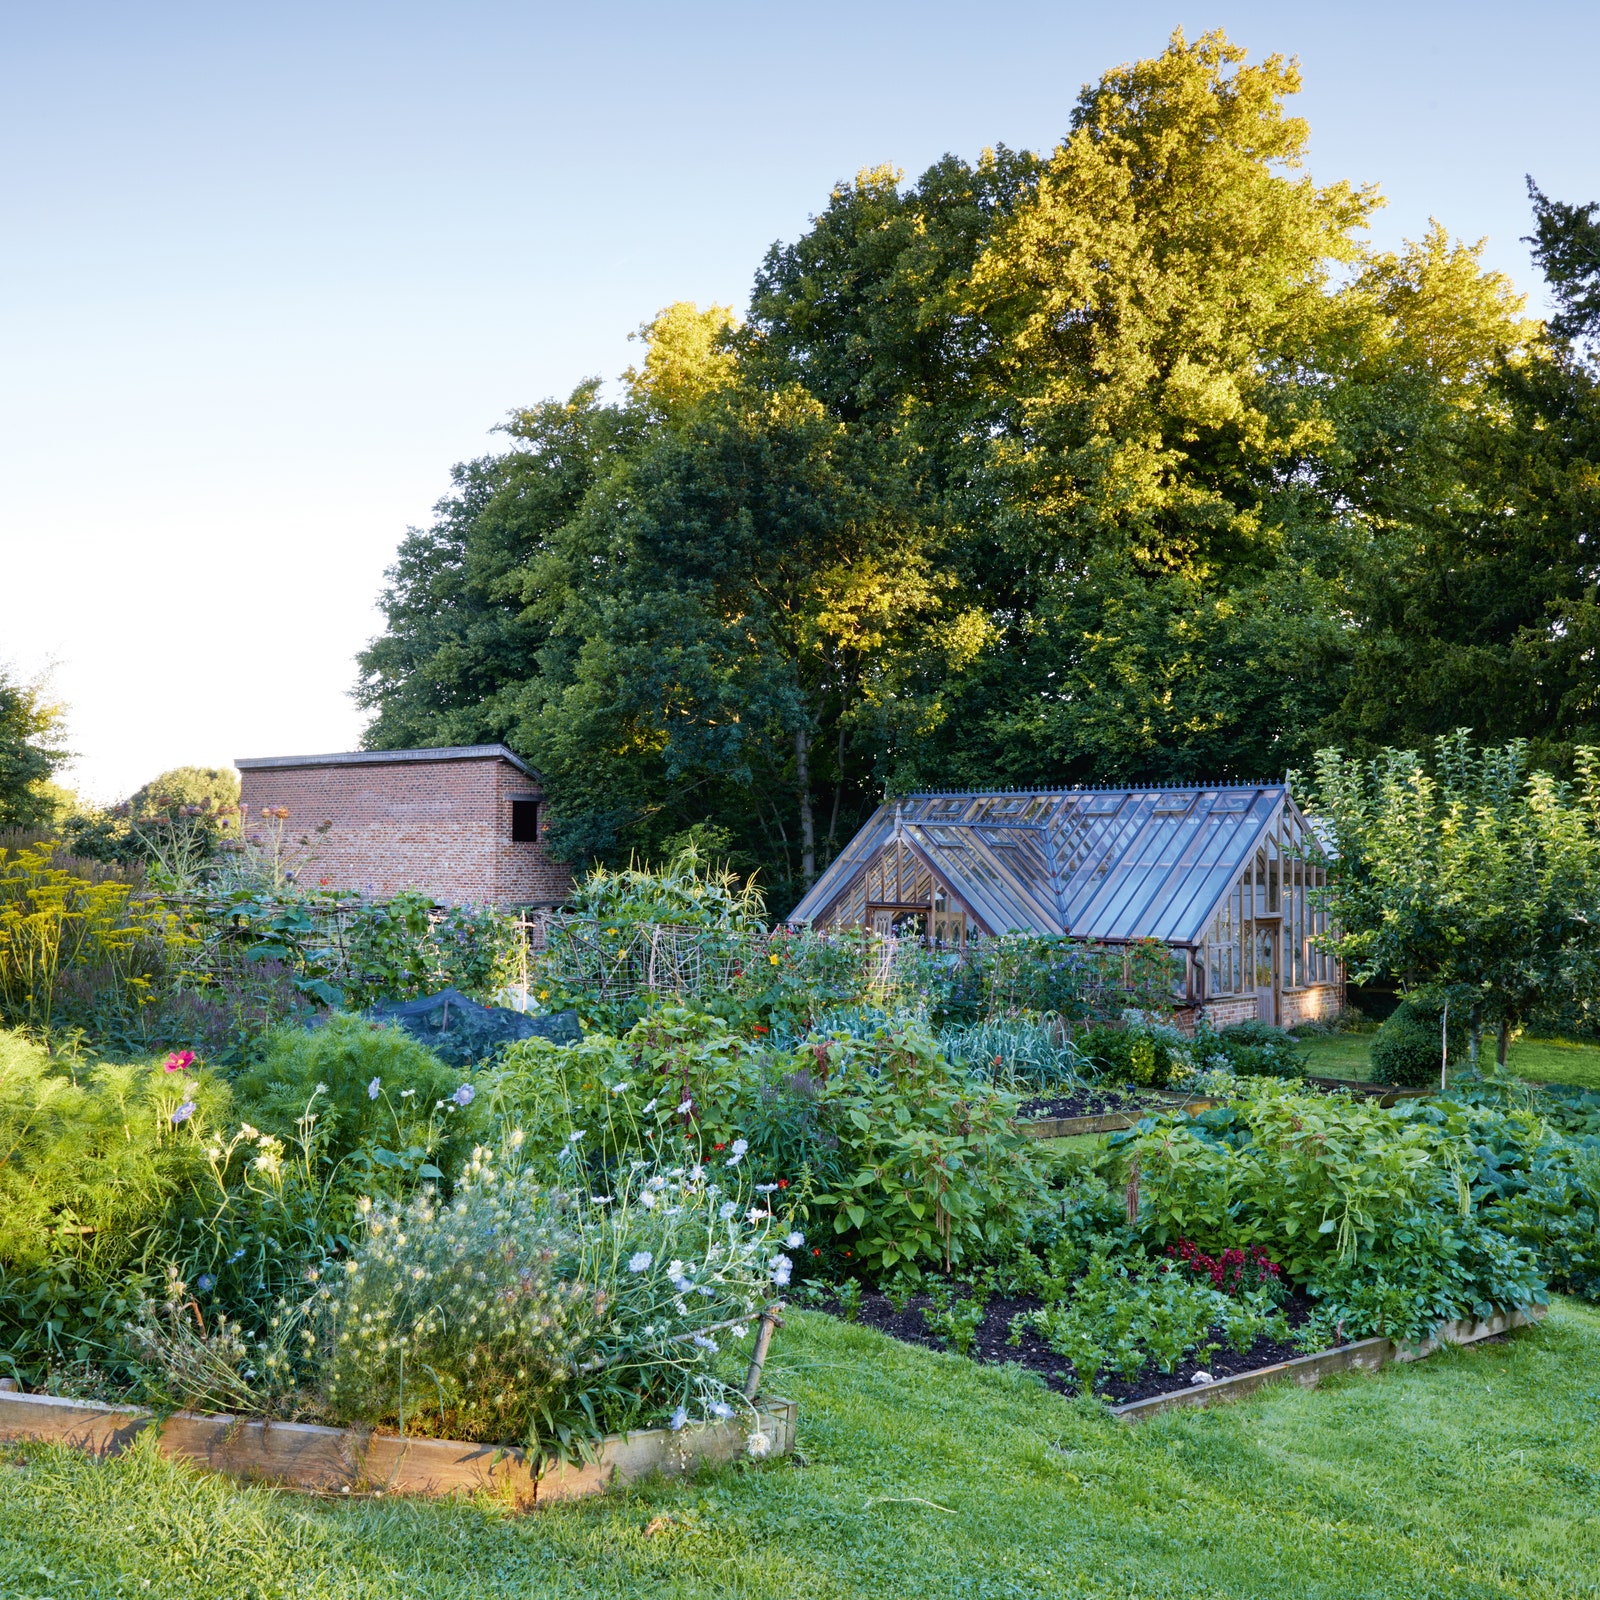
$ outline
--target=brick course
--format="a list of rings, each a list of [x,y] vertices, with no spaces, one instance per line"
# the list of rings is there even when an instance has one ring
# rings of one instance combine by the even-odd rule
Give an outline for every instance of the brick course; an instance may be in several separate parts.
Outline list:
[[[311,860],[304,876],[381,899],[404,889],[422,890],[445,904],[488,903],[504,908],[558,905],[572,888],[569,868],[547,857],[542,844],[547,822],[540,785],[505,750],[479,746],[423,752],[368,753],[302,758],[269,766],[241,760],[241,800],[253,818],[266,808],[286,808],[289,836],[311,838]],[[538,801],[539,842],[512,841],[512,802],[518,798]]]

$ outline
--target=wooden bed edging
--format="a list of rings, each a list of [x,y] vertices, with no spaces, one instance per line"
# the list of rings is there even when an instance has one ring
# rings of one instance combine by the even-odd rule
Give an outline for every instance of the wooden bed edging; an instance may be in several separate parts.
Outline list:
[[[1201,1407],[1239,1400],[1273,1383],[1290,1379],[1304,1387],[1316,1387],[1323,1376],[1359,1369],[1372,1371],[1391,1361],[1408,1362],[1423,1359],[1448,1344],[1465,1345],[1543,1320],[1548,1311],[1546,1306],[1531,1306],[1481,1319],[1464,1319],[1439,1325],[1432,1337],[1416,1345],[1405,1345],[1381,1336],[1279,1363],[1170,1394],[1159,1395],[1112,1408],[1112,1416],[1132,1424],[1170,1410],[1187,1407]]]
[[[487,1492],[523,1508],[599,1493],[657,1472],[684,1476],[703,1464],[786,1455],[794,1450],[798,1408],[794,1402],[765,1397],[729,1420],[671,1430],[663,1427],[606,1437],[593,1463],[559,1464],[539,1473],[522,1450],[313,1425],[177,1412],[161,1423],[147,1410],[43,1395],[0,1392],[0,1440],[64,1443],[98,1456],[117,1455],[147,1427],[159,1425],[158,1449],[165,1456],[249,1480],[334,1492],[368,1493],[377,1491],[438,1497]]]
[[[1120,1131],[1134,1127],[1141,1118],[1181,1110],[1192,1116],[1220,1104],[1216,1099],[1203,1098],[1151,1106],[1131,1112],[1119,1112],[1071,1118],[1051,1118],[1016,1123],[1018,1129],[1026,1138],[1043,1139]]]

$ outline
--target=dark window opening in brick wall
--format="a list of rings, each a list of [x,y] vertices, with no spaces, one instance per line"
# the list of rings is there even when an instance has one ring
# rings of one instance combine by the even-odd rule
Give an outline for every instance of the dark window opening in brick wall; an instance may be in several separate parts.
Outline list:
[[[538,801],[531,799],[513,799],[511,803],[511,838],[513,842],[534,843],[538,842]]]

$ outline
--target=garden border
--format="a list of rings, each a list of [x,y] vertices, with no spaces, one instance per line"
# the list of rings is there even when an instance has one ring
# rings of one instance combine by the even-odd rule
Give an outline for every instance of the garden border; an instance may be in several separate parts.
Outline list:
[[[771,1396],[755,1400],[752,1411],[724,1421],[606,1436],[593,1460],[536,1468],[522,1449],[303,1424],[179,1412],[162,1419],[148,1409],[0,1390],[0,1442],[60,1442],[102,1458],[122,1452],[151,1424],[158,1428],[157,1447],[162,1455],[247,1480],[339,1494],[400,1493],[433,1497],[488,1493],[523,1511],[556,1501],[598,1494],[656,1472],[681,1477],[706,1464],[784,1456],[795,1450],[798,1404]],[[749,1447],[757,1435],[769,1441],[754,1454]]]
[[[1423,1359],[1447,1345],[1466,1345],[1542,1321],[1549,1311],[1547,1306],[1536,1305],[1496,1313],[1485,1319],[1468,1318],[1438,1324],[1433,1336],[1417,1344],[1402,1344],[1381,1335],[1164,1395],[1158,1395],[1112,1408],[1111,1414],[1130,1425],[1172,1409],[1199,1407],[1241,1399],[1275,1382],[1291,1379],[1303,1387],[1316,1387],[1323,1376],[1359,1369],[1373,1371],[1392,1361],[1409,1362]]]
[[[1219,1100],[1212,1098],[1195,1098],[1154,1105],[1130,1112],[1112,1112],[1079,1117],[1038,1119],[1034,1121],[1017,1121],[1016,1126],[1026,1138],[1044,1139],[1121,1131],[1134,1127],[1142,1118],[1180,1111],[1192,1116],[1221,1104]]]

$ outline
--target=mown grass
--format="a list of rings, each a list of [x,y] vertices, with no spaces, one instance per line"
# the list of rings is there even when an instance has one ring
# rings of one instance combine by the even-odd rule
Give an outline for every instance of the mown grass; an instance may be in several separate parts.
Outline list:
[[[742,1468],[516,1518],[485,1508],[396,1501],[333,1503],[237,1485],[167,1463],[142,1447],[105,1464],[46,1446],[0,1450],[0,1592],[9,1597],[149,1596],[207,1600],[503,1596],[921,1597],[1350,1600],[1451,1597],[1571,1600],[1600,1592],[1600,1311],[1564,1301],[1541,1330],[1405,1368],[1336,1380],[1316,1393],[1281,1388],[1233,1407],[1157,1420],[1136,1431],[1015,1375],[915,1349],[815,1314],[793,1314],[774,1354],[774,1386],[801,1401],[804,1463]]]
[[[1512,1072],[1531,1081],[1569,1084],[1600,1090],[1600,1045],[1559,1040],[1523,1038],[1512,1042],[1508,1052],[1508,1065]],[[1370,1052],[1373,1034],[1318,1035],[1299,1041],[1314,1075],[1365,1081],[1372,1076]],[[1486,1050],[1493,1051],[1493,1039],[1485,1041]]]

